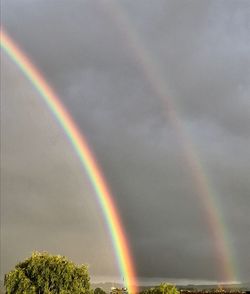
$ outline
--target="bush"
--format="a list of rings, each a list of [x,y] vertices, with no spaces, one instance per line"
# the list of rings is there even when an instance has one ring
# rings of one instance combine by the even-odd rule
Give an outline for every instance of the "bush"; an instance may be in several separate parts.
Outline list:
[[[141,292],[140,294],[179,294],[179,292],[174,285],[164,283],[160,285],[153,288],[147,289]]]
[[[34,252],[31,257],[16,265],[14,269],[5,276],[5,285],[7,294],[60,294],[69,294],[73,293],[78,294],[92,294],[90,287],[90,280],[87,267],[84,265],[78,266],[76,265],[65,257],[59,255],[55,256],[45,253]]]

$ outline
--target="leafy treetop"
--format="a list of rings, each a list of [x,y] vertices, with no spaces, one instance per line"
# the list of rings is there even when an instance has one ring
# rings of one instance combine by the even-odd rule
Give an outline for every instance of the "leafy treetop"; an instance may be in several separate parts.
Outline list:
[[[148,289],[145,290],[140,293],[141,294],[179,294],[179,292],[175,286],[170,284],[164,283],[163,283],[158,286]]]
[[[95,287],[94,294],[106,294],[106,292],[102,289],[98,287],[96,289]]]
[[[78,266],[76,265],[65,257],[59,255],[55,256],[45,253],[34,252],[31,257],[16,265],[14,269],[5,276],[5,280],[6,294],[69,294],[73,293],[78,294],[92,294],[90,287],[90,280],[87,267],[84,265]]]

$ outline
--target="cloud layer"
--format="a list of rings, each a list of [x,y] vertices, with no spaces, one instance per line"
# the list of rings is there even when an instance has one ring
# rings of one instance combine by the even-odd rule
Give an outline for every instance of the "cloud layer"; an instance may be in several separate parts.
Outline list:
[[[151,86],[138,56],[133,48],[133,37],[139,38],[141,47],[148,52],[159,75],[165,84],[166,95],[170,97],[193,145],[208,182],[209,188],[228,234],[228,244],[234,256],[238,279],[245,280],[250,274],[249,258],[250,236],[249,231],[250,221],[248,208],[250,204],[250,187],[249,183],[250,165],[250,81],[250,7],[248,1],[126,1],[119,1],[117,5],[110,1],[13,1],[3,3],[3,23],[8,31],[36,63],[54,87],[88,139],[95,152],[115,196],[130,241],[139,275],[145,277],[187,278],[216,280],[223,278],[222,269],[218,267],[214,246],[202,205],[198,200],[197,190],[174,129],[166,116],[164,103]],[[56,176],[57,190],[48,192],[57,195],[62,193],[63,171],[61,167],[66,159],[63,152],[53,167]],[[70,219],[63,214],[60,219],[62,233],[66,234]],[[51,186],[42,181],[52,181],[39,172],[36,177],[41,186]],[[11,81],[7,81],[5,89],[12,89],[11,94],[6,93],[6,97],[18,95]],[[121,18],[118,12],[128,20],[131,29],[129,36]],[[77,206],[65,197],[65,204],[73,213]],[[20,141],[13,124],[12,146]],[[40,159],[35,154],[32,160],[34,167],[40,165]],[[12,115],[12,121],[16,120],[16,112],[5,109],[6,115]],[[15,158],[14,167],[9,172],[13,178],[18,168]],[[61,150],[64,144],[61,139],[54,148]],[[16,181],[21,182],[29,175],[16,176]],[[35,212],[32,217],[39,227],[40,221]],[[73,186],[68,186],[68,193],[77,194]],[[16,211],[14,201],[8,209]],[[26,133],[25,144],[30,140],[30,135]],[[11,131],[6,125],[6,138]],[[76,159],[68,158],[68,164]],[[87,229],[85,237],[92,233]],[[77,224],[71,223],[76,231]],[[50,153],[49,157],[54,158],[54,153]],[[12,184],[12,190],[18,189]]]

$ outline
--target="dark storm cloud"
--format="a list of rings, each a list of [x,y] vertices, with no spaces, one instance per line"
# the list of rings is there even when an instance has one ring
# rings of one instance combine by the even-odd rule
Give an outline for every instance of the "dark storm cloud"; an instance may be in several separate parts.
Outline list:
[[[147,277],[161,277],[204,279],[217,279],[221,278],[214,254],[214,245],[205,219],[202,205],[197,200],[197,192],[183,153],[173,129],[166,118],[163,102],[150,86],[128,37],[118,19],[112,15],[117,9],[111,1],[6,1],[3,5],[3,22],[11,34],[33,59],[58,92],[87,137],[95,152],[115,195],[135,256],[139,275]],[[250,163],[250,104],[249,100],[250,84],[250,8],[249,1],[160,1],[118,1],[119,7],[128,19],[135,34],[150,53],[168,90],[166,95],[172,97],[178,113],[193,142],[210,183],[210,188],[229,234],[229,245],[235,249],[235,258],[239,268],[239,279],[248,279],[250,272],[247,257],[249,253],[249,232],[250,220],[248,214],[250,188],[249,183]]]

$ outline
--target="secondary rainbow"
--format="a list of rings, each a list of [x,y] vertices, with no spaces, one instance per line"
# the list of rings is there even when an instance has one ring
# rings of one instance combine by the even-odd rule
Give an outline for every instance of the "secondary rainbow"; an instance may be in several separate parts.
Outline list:
[[[132,258],[124,229],[116,207],[114,203],[113,197],[94,156],[89,147],[86,139],[77,127],[74,121],[56,94],[45,79],[28,58],[1,27],[0,35],[1,39],[0,46],[22,71],[39,93],[51,111],[55,116],[62,127],[75,150],[92,184],[105,217],[117,258],[121,275],[130,293],[136,293],[137,289],[136,276]]]
[[[122,6],[118,1],[109,0],[108,2],[103,0],[103,8],[113,20],[123,36],[124,45],[130,49],[134,56],[134,61],[137,65],[155,96],[161,99],[163,108],[165,110],[166,118],[175,132],[184,156],[186,164],[190,171],[190,175],[193,181],[195,191],[203,209],[205,218],[209,228],[214,247],[214,251],[216,256],[218,269],[220,269],[220,275],[219,279],[223,281],[233,282],[237,281],[236,271],[237,267],[234,258],[233,249],[230,245],[226,227],[222,218],[222,206],[220,203],[218,195],[213,191],[212,186],[206,174],[191,137],[186,130],[184,124],[181,119],[180,114],[177,110],[174,101],[167,94],[166,82],[163,78],[153,56],[143,43]]]

